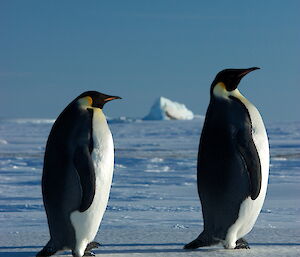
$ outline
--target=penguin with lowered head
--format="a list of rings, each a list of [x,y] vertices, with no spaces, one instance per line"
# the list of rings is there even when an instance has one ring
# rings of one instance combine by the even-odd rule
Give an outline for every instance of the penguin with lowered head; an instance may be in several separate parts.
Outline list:
[[[114,162],[114,148],[112,135],[108,126],[106,118],[102,110],[104,105],[111,100],[120,99],[120,97],[107,95],[94,91],[88,91],[81,94],[66,107],[56,120],[52,128],[46,145],[42,181],[42,187],[43,199],[48,221],[50,235],[50,239],[46,246],[35,256],[39,257],[50,256],[61,250],[71,250],[74,257],[93,256],[91,249],[98,247],[99,243],[93,241],[96,235],[107,205],[112,181]]]
[[[250,247],[243,237],[251,231],[261,210],[266,194],[269,170],[269,147],[267,133],[261,115],[255,106],[241,94],[237,88],[242,78],[249,73],[260,68],[254,67],[246,69],[226,69],[218,73],[211,86],[210,93],[210,102],[208,107],[199,145],[197,169],[197,182],[199,197],[201,202],[204,225],[202,233],[193,241],[185,245],[184,249],[192,249],[222,243],[225,249],[246,249]]]

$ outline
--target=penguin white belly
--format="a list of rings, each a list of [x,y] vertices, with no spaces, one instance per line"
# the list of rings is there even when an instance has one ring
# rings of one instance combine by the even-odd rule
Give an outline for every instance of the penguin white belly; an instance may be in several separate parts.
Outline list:
[[[71,215],[71,221],[75,230],[76,240],[75,253],[82,257],[87,244],[93,241],[96,235],[108,203],[110,188],[111,188],[114,162],[114,149],[112,136],[103,113],[101,109],[94,108],[93,123],[93,138],[94,148],[92,154],[92,159],[94,164],[96,181],[95,182],[95,195],[91,205],[85,212],[74,211]]]
[[[253,227],[255,223],[263,205],[266,194],[267,187],[268,183],[269,167],[269,146],[268,139],[265,127],[261,116],[255,106],[249,102],[246,98],[241,95],[238,90],[233,90],[236,91],[233,95],[241,100],[248,110],[252,124],[252,132],[253,140],[257,150],[261,164],[262,179],[261,184],[261,188],[260,192],[258,196],[255,200],[252,200],[251,197],[246,198],[242,203],[240,207],[238,218],[236,221],[228,230],[224,244],[226,248],[235,248],[237,240],[249,233]]]

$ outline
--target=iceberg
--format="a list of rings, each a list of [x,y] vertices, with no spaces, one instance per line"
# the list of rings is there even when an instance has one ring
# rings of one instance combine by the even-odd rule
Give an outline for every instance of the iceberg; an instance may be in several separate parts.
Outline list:
[[[195,117],[194,116],[193,112],[188,109],[185,105],[171,100],[161,96],[156,100],[152,106],[148,115],[143,118],[145,120],[191,120]]]

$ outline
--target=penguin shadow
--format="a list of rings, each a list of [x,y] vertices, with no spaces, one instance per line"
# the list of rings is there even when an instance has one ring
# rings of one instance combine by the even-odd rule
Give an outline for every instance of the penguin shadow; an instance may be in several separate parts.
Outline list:
[[[107,244],[103,245],[96,250],[95,248],[93,251],[97,256],[100,256],[108,254],[127,254],[142,253],[140,254],[147,253],[172,253],[185,252],[182,248],[182,244],[178,243],[154,244]],[[34,257],[37,253],[43,246],[5,246],[0,248],[0,257]],[[64,252],[62,251],[53,256],[71,256],[69,252]],[[167,247],[174,247],[172,248],[163,248],[164,246]],[[152,250],[151,247],[155,247]],[[162,248],[157,248],[161,246]],[[125,247],[126,249],[121,249]],[[133,248],[129,250],[128,248]],[[175,247],[178,249],[173,248]],[[113,248],[115,249],[108,249]]]
[[[98,249],[94,251],[97,255],[106,254],[136,254],[136,253],[140,254],[171,253],[182,253],[184,256],[184,253],[190,252],[190,251],[183,249],[184,243],[133,243],[131,244],[104,244]],[[202,252],[211,252],[216,251],[221,249],[219,248],[200,248],[193,251]],[[121,249],[124,248],[126,249]]]
[[[182,253],[182,256],[185,256],[185,253],[193,252],[202,253],[230,251],[225,249],[221,245],[219,246],[203,248],[200,248],[192,250],[187,250],[183,249],[184,243],[161,243],[157,244],[149,243],[144,243],[142,244],[104,244],[98,249],[94,251],[97,255],[114,254],[149,254],[154,253],[152,254],[175,253]],[[267,246],[265,247],[280,246],[286,247],[293,246],[300,246],[300,243],[251,243],[249,247],[255,248],[255,246]],[[124,247],[126,249],[121,249]]]
[[[300,243],[250,243],[250,247],[253,246],[300,246]]]
[[[163,243],[155,244],[151,243],[147,244],[136,244],[105,244],[96,250],[95,248],[93,251],[97,256],[104,256],[107,254],[149,254],[154,253],[152,254],[176,253],[180,253],[184,254],[189,251],[183,249],[183,243]],[[0,257],[35,257],[37,253],[43,246],[7,246],[1,247],[0,245]],[[194,250],[196,252],[211,252],[216,251],[221,249],[218,248],[208,248],[206,249],[203,248]],[[53,256],[71,256],[69,252],[64,252],[62,251]],[[110,248],[116,248],[114,249],[108,249]],[[121,249],[125,247],[127,249]]]
[[[133,254],[138,253],[138,254],[173,253],[182,253],[184,257],[184,253],[191,252],[205,253],[221,251],[228,251],[222,247],[218,247],[200,248],[193,250],[185,250],[182,248],[184,244],[182,243],[161,243],[157,244],[149,243],[144,243],[138,244],[132,243],[134,244],[103,244],[99,249],[92,251],[99,256],[109,254]],[[0,257],[34,257],[37,253],[43,246],[0,246]],[[292,246],[300,246],[300,243],[250,243],[250,247],[254,248],[256,246],[265,246],[269,247],[276,246],[281,246],[285,247]],[[57,256],[71,256],[69,252],[59,252]],[[112,247],[114,249],[108,249]],[[28,249],[28,251],[25,250]]]
[[[0,257],[34,257],[37,253],[42,247],[43,246],[0,246]],[[28,251],[26,250],[27,248],[28,250]]]

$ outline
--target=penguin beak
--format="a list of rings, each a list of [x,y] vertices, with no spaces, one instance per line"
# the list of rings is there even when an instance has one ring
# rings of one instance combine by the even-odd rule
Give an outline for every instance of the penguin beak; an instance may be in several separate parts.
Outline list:
[[[117,96],[106,96],[108,97],[104,99],[104,101],[105,103],[111,101],[112,100],[119,99],[123,99],[121,97]]]
[[[242,78],[249,73],[255,70],[260,69],[259,67],[253,67],[251,68],[245,69],[241,69],[241,71],[238,76],[240,79]]]

